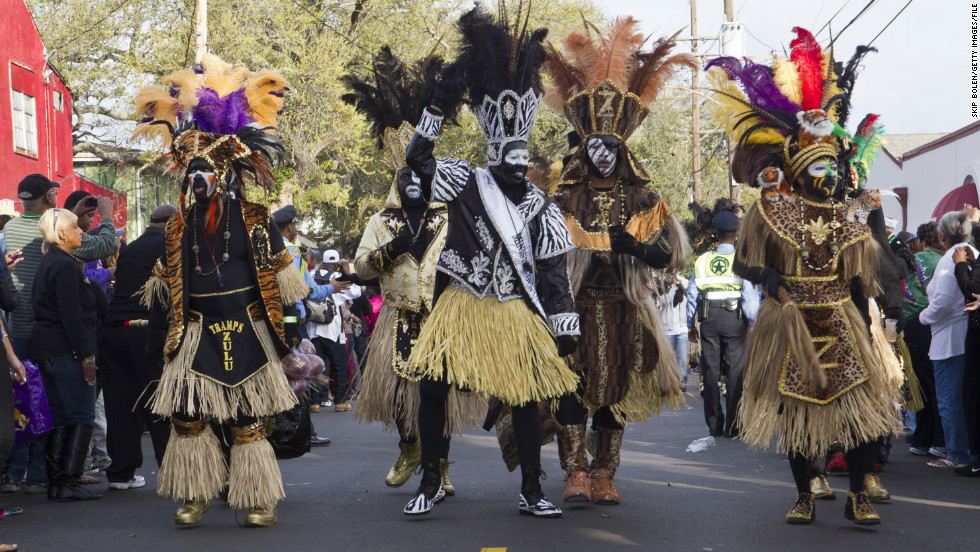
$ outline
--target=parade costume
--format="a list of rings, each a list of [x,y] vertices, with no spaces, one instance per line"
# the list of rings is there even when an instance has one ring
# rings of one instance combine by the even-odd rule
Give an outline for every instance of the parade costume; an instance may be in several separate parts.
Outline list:
[[[423,477],[417,497],[405,507],[406,514],[425,513],[439,496],[437,461],[445,456],[445,400],[451,385],[492,396],[511,408],[522,473],[519,513],[543,517],[559,517],[562,512],[545,498],[540,486],[541,423],[536,403],[558,397],[577,388],[577,378],[561,357],[574,349],[580,326],[569,289],[565,254],[574,247],[559,210],[525,177],[527,169],[527,140],[541,100],[540,65],[544,57],[543,41],[547,29],[529,30],[523,4],[519,7],[515,27],[508,28],[503,12],[497,23],[478,7],[460,18],[462,47],[459,57],[448,67],[432,101],[435,108],[450,112],[462,85],[487,141],[489,168],[474,168],[459,159],[435,159],[432,152],[443,118],[431,107],[423,115],[407,153],[408,164],[431,190],[431,200],[448,203],[448,234],[437,268],[433,310],[419,336],[403,375],[421,380],[420,420]]]
[[[368,352],[361,388],[354,413],[359,420],[382,422],[386,429],[399,432],[401,453],[385,480],[387,486],[398,487],[404,484],[421,461],[418,421],[420,398],[419,383],[400,375],[432,307],[437,265],[446,238],[447,206],[440,202],[426,202],[417,176],[406,166],[405,151],[416,130],[413,125],[430,101],[438,75],[444,66],[441,58],[429,57],[408,68],[385,46],[375,58],[370,81],[351,74],[344,77],[344,82],[352,92],[342,97],[371,121],[371,130],[394,173],[392,184],[383,210],[373,215],[368,223],[355,256],[356,273],[363,279],[378,277],[384,299]],[[443,435],[448,439],[453,432],[460,434],[478,425],[486,412],[486,403],[476,394],[453,388],[448,396],[448,413]],[[444,489],[449,496],[455,493],[448,479],[448,460],[440,461]]]
[[[565,115],[582,141],[568,161],[552,198],[570,230],[576,249],[569,256],[569,273],[582,328],[581,343],[572,358],[572,365],[582,378],[581,389],[560,399],[558,412],[560,457],[567,476],[566,501],[591,500],[601,504],[618,504],[621,498],[612,482],[618,466],[625,422],[645,421],[650,415],[659,413],[663,404],[676,409],[680,402],[680,373],[671,347],[661,327],[659,314],[650,297],[651,268],[677,270],[683,265],[687,250],[685,233],[661,197],[647,187],[651,180],[625,143],[649,113],[649,106],[675,71],[683,67],[697,68],[696,60],[688,54],[668,55],[675,42],[662,38],[648,51],[643,49],[645,39],[633,17],[621,17],[612,22],[607,35],[595,35],[587,29],[573,32],[563,41],[564,55],[549,44],[545,67],[556,85],[545,97],[551,107]],[[597,446],[591,466],[586,462],[585,427],[590,411],[594,417]]]
[[[151,306],[151,327],[165,329],[163,374],[149,404],[153,413],[171,419],[172,433],[159,475],[157,493],[182,502],[175,519],[178,524],[196,524],[210,505],[210,499],[226,485],[228,505],[234,509],[249,508],[245,526],[267,526],[276,523],[276,503],[284,497],[280,471],[266,433],[265,418],[294,407],[297,401],[283,373],[281,360],[299,340],[295,304],[309,292],[265,206],[246,200],[246,188],[266,188],[273,183],[272,169],[284,151],[271,132],[288,86],[279,74],[268,70],[253,74],[208,54],[195,70],[178,71],[164,80],[170,90],[150,85],[137,94],[137,112],[145,115],[134,137],[162,137],[170,149],[167,158],[173,171],[182,178],[179,213],[169,219],[165,233],[165,252],[143,290],[143,301]],[[220,427],[226,442],[230,443],[230,459],[225,458],[210,424]],[[195,200],[188,206],[184,199],[189,188]]]
[[[878,245],[868,224],[868,215],[880,206],[880,195],[872,189],[838,202],[852,178],[853,138],[844,131],[857,66],[869,49],[861,46],[845,67],[835,67],[831,52],[824,52],[811,33],[796,27],[789,58],[776,58],[771,68],[736,58],[719,58],[708,64],[709,80],[720,105],[711,107],[736,148],[732,168],[736,181],[763,187],[763,194],[744,216],[738,242],[736,273],[754,283],[763,284],[767,294],[751,334],[740,413],[741,438],[754,447],[766,447],[778,431],[778,446],[787,450],[798,491],[797,502],[786,516],[789,523],[810,523],[815,517],[809,469],[812,459],[823,454],[831,441],[839,438],[847,452],[851,478],[844,516],[858,524],[880,523],[864,489],[864,476],[872,471],[878,437],[889,434],[898,417],[892,402],[898,399],[896,385],[889,378],[887,344],[871,338],[879,323],[869,312],[869,298],[877,297],[879,286],[887,292],[900,285],[892,272],[878,268],[892,257]],[[839,185],[837,172],[846,176]]]

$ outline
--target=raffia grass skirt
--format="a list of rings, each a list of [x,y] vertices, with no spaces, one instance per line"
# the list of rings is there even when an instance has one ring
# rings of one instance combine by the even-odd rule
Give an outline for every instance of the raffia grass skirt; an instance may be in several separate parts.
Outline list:
[[[174,358],[165,364],[159,384],[150,401],[151,412],[160,416],[169,417],[177,413],[195,417],[206,417],[218,423],[224,423],[241,416],[260,418],[277,414],[295,406],[298,401],[288,383],[266,322],[258,319],[253,326],[270,362],[244,382],[234,387],[229,387],[190,371],[202,332],[200,321],[188,321],[184,341]]]
[[[410,380],[396,373],[394,365],[396,354],[394,350],[395,333],[399,318],[399,309],[383,304],[370,341],[362,377],[361,389],[354,410],[355,418],[363,422],[381,422],[387,431],[398,432],[404,439],[415,440],[419,437],[418,414],[420,402],[419,382]],[[460,435],[481,424],[486,413],[487,401],[477,393],[462,392],[454,386],[450,391],[447,403],[447,419],[443,435],[449,437],[454,433]]]
[[[664,405],[671,409],[676,410],[680,408],[681,404],[687,405],[680,390],[680,376],[676,371],[668,372],[658,369],[646,373],[633,370],[629,371],[629,388],[624,398],[615,404],[608,406],[616,421],[621,424],[645,422],[652,416],[659,416]],[[668,392],[664,393],[662,381],[665,375],[670,380],[676,379],[678,383]],[[586,407],[593,413],[602,406],[586,403]]]
[[[891,433],[900,419],[895,405],[899,399],[898,389],[890,379],[891,368],[884,365],[891,360],[880,356],[881,347],[873,345],[867,326],[854,304],[850,301],[845,304],[844,311],[853,329],[856,347],[864,361],[867,379],[825,405],[789,397],[779,392],[780,379],[788,342],[792,339],[812,341],[804,324],[786,318],[798,314],[795,308],[783,308],[775,301],[764,301],[760,308],[756,324],[749,339],[748,359],[745,367],[743,394],[739,410],[740,438],[753,448],[769,448],[775,438],[778,449],[796,452],[810,458],[826,454],[827,447],[834,439],[840,439],[847,450]],[[789,333],[806,334],[793,336]]]
[[[555,398],[577,391],[578,377],[558,354],[554,339],[547,325],[520,300],[501,302],[495,297],[478,298],[470,293],[450,286],[441,295],[432,314],[424,325],[408,362],[410,369],[417,370],[422,376],[437,380],[445,380],[461,388],[496,397],[506,404],[517,405]]]

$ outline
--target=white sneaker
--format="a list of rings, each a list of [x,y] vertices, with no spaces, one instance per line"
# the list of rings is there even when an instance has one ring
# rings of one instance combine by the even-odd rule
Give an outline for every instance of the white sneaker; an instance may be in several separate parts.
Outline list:
[[[145,479],[139,475],[134,475],[133,479],[127,482],[109,482],[108,485],[109,489],[116,490],[124,490],[138,488],[145,486]]]

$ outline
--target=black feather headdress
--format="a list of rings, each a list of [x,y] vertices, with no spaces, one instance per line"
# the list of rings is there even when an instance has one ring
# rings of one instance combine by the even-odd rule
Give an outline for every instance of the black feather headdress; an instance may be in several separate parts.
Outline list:
[[[512,26],[508,23],[510,19],[503,1],[497,19],[484,11],[479,5],[461,17],[457,25],[461,35],[459,56],[444,72],[444,79],[464,90],[466,100],[473,110],[488,141],[488,160],[491,165],[499,164],[503,147],[510,142],[527,140],[541,102],[542,86],[540,71],[545,58],[544,41],[548,29],[528,30],[530,2],[521,0]]]
[[[370,124],[370,133],[377,141],[379,148],[384,149],[396,171],[405,165],[405,150],[415,130],[414,125],[434,94],[438,77],[444,67],[444,62],[440,56],[430,55],[408,66],[396,57],[389,46],[384,46],[375,57],[369,75],[362,76],[353,72],[341,77],[341,81],[350,92],[342,96],[342,100],[364,115]],[[452,121],[457,117],[459,104],[444,107],[444,115],[447,121]]]

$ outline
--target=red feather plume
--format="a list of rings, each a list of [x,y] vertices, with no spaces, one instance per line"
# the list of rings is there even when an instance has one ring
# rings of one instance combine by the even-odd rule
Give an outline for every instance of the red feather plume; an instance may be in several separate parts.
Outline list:
[[[823,85],[825,76],[822,66],[822,49],[815,37],[807,30],[800,27],[795,27],[791,30],[798,35],[790,44],[790,58],[797,66],[801,84],[801,107],[805,110],[818,109],[822,108]]]

